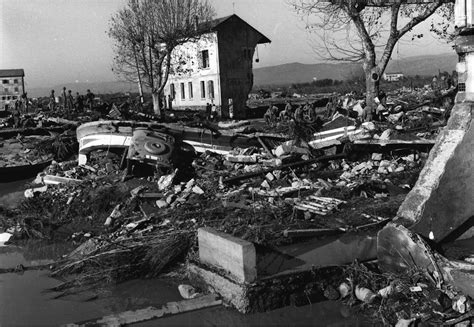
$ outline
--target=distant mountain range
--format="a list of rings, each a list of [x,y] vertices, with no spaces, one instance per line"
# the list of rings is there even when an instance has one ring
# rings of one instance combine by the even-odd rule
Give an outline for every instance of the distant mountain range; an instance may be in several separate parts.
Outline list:
[[[279,85],[285,85],[293,83],[301,83],[324,79],[345,80],[361,75],[363,72],[360,64],[346,63],[324,63],[312,64],[291,63],[254,69],[254,86]],[[428,76],[437,74],[446,71],[451,73],[455,68],[458,59],[455,53],[437,55],[409,57],[398,60],[392,60],[387,67],[386,72],[401,72],[407,76]],[[106,94],[124,92],[131,92],[138,93],[137,84],[120,81],[108,81],[104,82],[84,83],[72,83],[50,87],[32,88],[27,90],[29,96],[34,97],[49,96],[51,89],[55,90],[57,96],[59,96],[63,87],[71,89],[74,95],[78,92],[84,95],[89,88],[94,94]]]
[[[280,65],[254,69],[254,86],[277,85],[282,85],[294,83],[299,83],[310,82],[315,79],[319,80],[323,79],[344,80],[350,79],[363,73],[362,68],[360,64],[346,63],[328,63],[312,64],[291,63]],[[407,76],[428,76],[438,74],[439,71],[446,71],[450,73],[454,70],[458,60],[457,56],[454,52],[453,54],[442,54],[438,55],[409,57],[398,60],[392,60],[387,67],[386,72],[401,72]]]

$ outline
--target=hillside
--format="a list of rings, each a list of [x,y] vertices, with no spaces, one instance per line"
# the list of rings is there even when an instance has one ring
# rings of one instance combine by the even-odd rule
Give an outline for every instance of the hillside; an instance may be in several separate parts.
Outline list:
[[[360,64],[341,63],[333,64],[312,64],[290,63],[274,66],[254,69],[254,85],[280,85],[285,84],[311,82],[313,78],[322,79],[332,79],[343,80],[358,76],[362,74],[362,69]]]
[[[362,74],[361,64],[341,63],[301,64],[300,62],[254,69],[254,86],[275,85],[310,82],[315,78],[320,79],[326,79],[345,80]],[[423,56],[409,57],[398,60],[392,60],[388,66],[386,72],[396,72],[400,71],[407,76],[416,76],[414,75],[426,76],[438,74],[438,71],[446,71],[451,73],[455,68],[458,59],[456,53],[446,54],[428,56]]]
[[[362,69],[360,64],[345,63],[326,63],[312,64],[291,63],[254,69],[254,86],[277,85],[281,85],[310,82],[315,78],[319,80],[323,79],[344,80],[350,79],[363,74]],[[396,72],[400,71],[407,76],[428,76],[438,74],[438,70],[442,72],[446,71],[451,73],[455,68],[458,59],[456,53],[438,55],[409,57],[399,60],[392,60],[389,64],[386,72]],[[63,86],[72,90],[73,94],[77,92],[84,94],[88,88],[95,94],[100,94],[124,92],[138,92],[136,84],[132,83],[117,81],[108,81],[106,82],[82,83],[71,83],[49,87],[27,89],[28,95],[32,97],[48,96],[52,88],[55,89],[56,95],[60,95]]]

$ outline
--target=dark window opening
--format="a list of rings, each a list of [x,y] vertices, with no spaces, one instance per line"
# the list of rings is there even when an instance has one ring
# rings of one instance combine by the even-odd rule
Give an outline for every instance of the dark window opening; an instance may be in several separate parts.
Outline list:
[[[188,88],[189,98],[192,99],[193,97],[193,86],[192,82],[188,82]]]
[[[5,80],[5,79],[1,82],[4,84],[9,84],[9,80]]]
[[[208,89],[209,99],[214,99],[214,85],[213,81],[208,81]]]
[[[181,99],[185,99],[185,87],[184,83],[182,83],[180,84],[181,94]]]
[[[202,52],[201,50],[202,64],[202,68],[208,68],[210,66],[209,63],[209,51],[207,50],[203,50]]]
[[[206,96],[205,87],[205,82],[203,81],[200,82],[201,88],[201,97],[203,100]]]
[[[174,100],[175,98],[175,86],[172,82],[172,84],[170,84],[170,91],[171,99]]]
[[[18,84],[18,79],[14,79],[14,84]]]

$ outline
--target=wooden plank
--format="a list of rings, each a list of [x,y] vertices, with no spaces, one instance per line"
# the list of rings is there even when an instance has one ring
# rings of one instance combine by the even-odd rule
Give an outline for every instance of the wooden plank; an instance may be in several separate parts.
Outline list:
[[[310,237],[327,236],[340,234],[345,232],[345,230],[341,229],[302,229],[298,230],[284,230],[282,234],[286,237]]]
[[[178,314],[210,307],[221,305],[222,301],[215,293],[193,299],[174,302],[170,302],[161,307],[162,308],[149,307],[142,309],[113,314],[94,320],[77,323],[62,325],[67,327],[86,326],[121,326],[150,320],[164,317],[170,315]]]
[[[154,199],[158,199],[163,197],[165,195],[162,193],[141,193],[143,194],[139,194],[139,198]]]

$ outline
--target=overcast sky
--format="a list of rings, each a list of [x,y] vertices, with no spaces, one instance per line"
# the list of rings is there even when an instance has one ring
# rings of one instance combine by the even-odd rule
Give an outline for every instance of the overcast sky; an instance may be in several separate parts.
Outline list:
[[[110,17],[125,4],[126,0],[0,0],[0,68],[25,68],[27,87],[49,86],[77,81],[82,82],[89,81],[93,82],[108,81],[117,79],[111,71],[111,62],[113,57],[112,44],[106,33]],[[273,43],[266,45],[258,45],[260,62],[253,67],[262,67],[293,62],[312,63],[320,62],[312,50],[310,38],[301,19],[294,13],[286,0],[211,0],[219,17],[235,13],[270,39]],[[451,52],[449,46],[431,37],[427,37],[415,44],[407,41],[403,43],[393,57],[398,58],[419,55]]]

